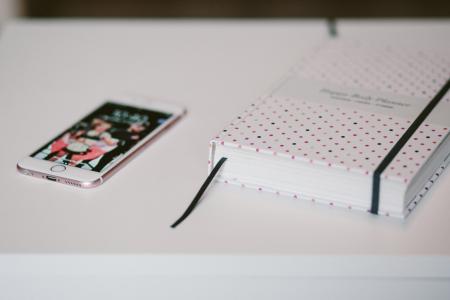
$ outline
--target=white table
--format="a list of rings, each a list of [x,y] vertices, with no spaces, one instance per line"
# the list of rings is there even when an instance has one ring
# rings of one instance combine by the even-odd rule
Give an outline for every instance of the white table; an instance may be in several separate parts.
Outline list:
[[[282,75],[303,53],[327,37],[326,21],[75,21],[18,21],[7,26],[0,37],[0,89],[2,142],[0,164],[0,299],[30,299],[30,295],[39,295],[39,299],[69,299],[178,298],[196,299],[217,298],[296,298],[301,295],[319,299],[326,295],[344,299],[363,295],[368,298],[407,296],[416,300],[431,295],[444,299],[450,295],[450,178],[447,171],[406,222],[321,206],[227,185],[217,184],[211,187],[201,204],[181,226],[174,230],[168,227],[184,210],[206,176],[209,139],[238,113]],[[16,160],[26,155],[100,103],[106,96],[130,92],[165,98],[185,105],[189,109],[186,117],[104,185],[93,190],[82,190],[20,175],[15,170]],[[391,32],[388,25],[377,31],[377,26],[343,21],[342,29],[338,21],[338,35],[363,36],[365,25],[378,32]],[[428,30],[449,33],[448,22],[441,22],[438,30],[431,26]],[[404,22],[401,26],[407,32],[412,23]]]

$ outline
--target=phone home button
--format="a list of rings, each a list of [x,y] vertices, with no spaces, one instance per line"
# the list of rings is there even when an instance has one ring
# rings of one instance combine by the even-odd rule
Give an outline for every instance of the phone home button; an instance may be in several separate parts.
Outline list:
[[[50,169],[51,171],[56,172],[62,172],[66,170],[66,167],[62,165],[54,165],[56,166],[52,166]]]

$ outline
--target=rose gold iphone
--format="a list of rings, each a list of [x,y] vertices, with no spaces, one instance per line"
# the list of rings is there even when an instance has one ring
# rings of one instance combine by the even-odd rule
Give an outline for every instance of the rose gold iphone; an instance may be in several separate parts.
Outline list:
[[[172,104],[146,99],[128,97],[108,100],[82,119],[50,141],[29,156],[22,159],[17,163],[17,169],[23,174],[51,181],[84,188],[90,188],[100,185],[149,142],[175,122],[185,113],[185,109]]]

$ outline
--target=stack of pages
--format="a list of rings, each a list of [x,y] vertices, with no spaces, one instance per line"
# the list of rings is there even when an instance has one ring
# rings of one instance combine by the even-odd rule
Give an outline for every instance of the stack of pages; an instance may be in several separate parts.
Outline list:
[[[445,47],[389,46],[342,39],[328,41],[305,57],[270,92],[253,103],[211,141],[210,154],[210,171],[222,156],[228,159],[218,177],[219,181],[333,206],[343,207],[350,210],[361,210],[383,215],[405,218],[438,178],[449,162],[450,144],[449,134],[450,118],[450,94],[448,90],[450,74],[450,64],[449,49]]]

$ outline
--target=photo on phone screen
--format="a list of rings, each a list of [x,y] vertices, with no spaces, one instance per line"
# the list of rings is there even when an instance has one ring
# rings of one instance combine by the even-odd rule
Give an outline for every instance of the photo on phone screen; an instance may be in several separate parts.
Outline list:
[[[58,163],[91,171],[100,172],[104,171],[118,159],[124,155],[134,146],[171,117],[171,114],[134,107],[112,102],[106,102],[94,111],[62,133],[31,155],[31,157]]]

